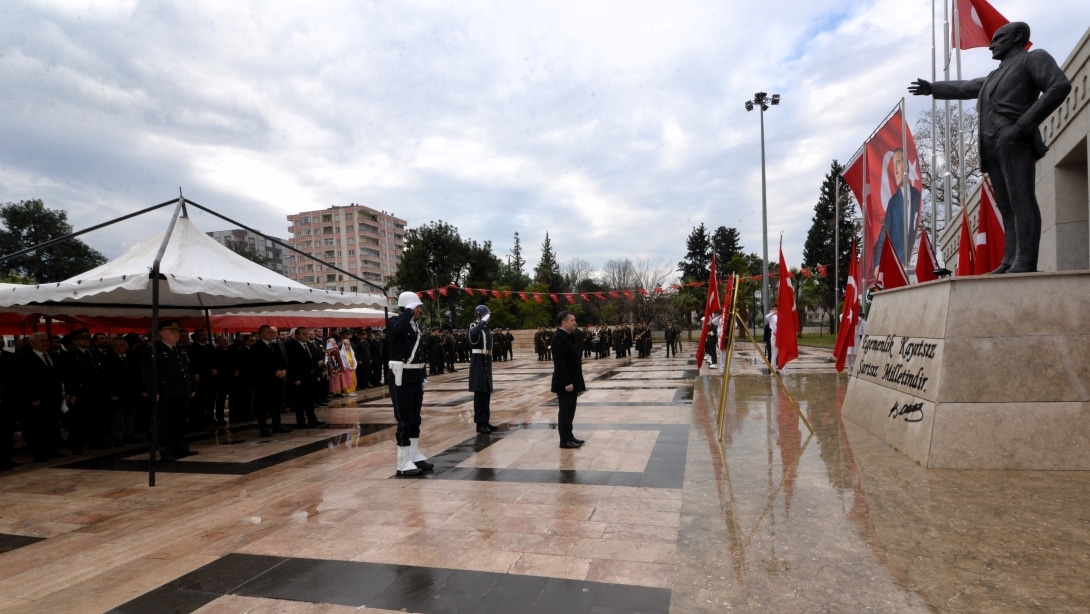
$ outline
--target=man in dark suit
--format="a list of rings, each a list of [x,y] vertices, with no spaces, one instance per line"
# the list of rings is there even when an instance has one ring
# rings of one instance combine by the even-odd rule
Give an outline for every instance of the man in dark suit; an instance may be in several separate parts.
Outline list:
[[[287,376],[287,364],[286,355],[278,341],[278,329],[265,324],[260,326],[258,333],[259,338],[249,350],[252,364],[255,388],[254,407],[261,437],[271,437],[273,432],[282,433],[292,432],[290,428],[281,425],[281,412],[284,405],[285,387]],[[271,418],[271,430],[266,421]]]
[[[55,447],[60,437],[59,423],[63,399],[62,374],[49,352],[53,342],[46,333],[38,332],[29,336],[31,348],[17,355],[15,361],[17,386],[15,388],[20,426],[25,440],[36,462],[45,462],[50,458],[64,458]]]
[[[102,358],[102,375],[103,403],[110,421],[110,433],[115,445],[119,446],[138,442],[134,433],[136,408],[140,395],[139,371],[133,369],[128,343],[123,337],[118,336],[111,340],[111,350]]]
[[[986,77],[963,81],[929,82],[920,78],[909,87],[910,94],[932,95],[937,99],[978,99],[979,139],[981,170],[989,175],[1006,231],[1005,254],[1001,264],[993,273],[1033,272],[1037,270],[1041,221],[1040,212],[1035,193],[1035,163],[1048,151],[1037,127],[1061,104],[1071,90],[1071,84],[1052,56],[1042,50],[1026,51],[1031,29],[1023,22],[1011,22],[996,30],[989,48],[1000,66]]]
[[[551,382],[551,391],[557,394],[559,407],[558,416],[558,429],[560,441],[559,448],[580,448],[586,441],[574,437],[573,430],[573,422],[576,409],[578,394],[586,389],[581,368],[581,356],[573,335],[578,325],[574,314],[568,311],[561,311],[558,315],[559,327],[553,336],[551,342],[554,369]]]
[[[308,338],[308,329],[304,327],[296,327],[293,338],[285,342],[287,353],[287,381],[290,402],[296,416],[296,425],[301,428],[315,428],[325,423],[318,420],[315,411],[315,392],[319,377],[316,363]]]

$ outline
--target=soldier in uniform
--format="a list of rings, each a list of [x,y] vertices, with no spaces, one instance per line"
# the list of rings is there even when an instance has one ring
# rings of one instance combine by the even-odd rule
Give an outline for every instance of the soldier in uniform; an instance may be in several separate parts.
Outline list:
[[[490,397],[494,390],[492,372],[493,335],[487,323],[491,313],[485,305],[479,305],[474,309],[475,321],[469,325],[467,334],[471,348],[471,360],[469,370],[469,390],[474,392],[474,419],[478,433],[488,434],[497,429],[490,421]]]
[[[397,424],[396,436],[397,450],[397,476],[414,477],[434,467],[419,450],[421,415],[426,378],[424,352],[421,341],[422,333],[416,320],[420,318],[422,304],[415,292],[407,291],[401,293],[398,300],[399,314],[391,319],[388,326],[390,338],[390,363],[401,363],[396,366],[401,372],[400,378],[393,373],[393,366],[386,376]]]
[[[668,320],[666,328],[664,330],[664,336],[666,352],[666,356],[670,357],[672,352],[675,358],[677,354],[677,350],[675,345],[679,332],[678,328],[674,324],[673,320]]]
[[[372,362],[371,385],[376,387],[382,385],[384,376],[386,369],[386,363],[389,359],[389,341],[384,336],[382,330],[372,330],[371,339],[371,350]]]
[[[194,454],[189,448],[184,436],[189,402],[194,393],[194,382],[188,355],[179,346],[179,321],[167,319],[161,323],[158,334],[159,338],[152,351],[147,352],[144,357],[142,373],[145,385],[149,390],[156,390],[152,401],[155,407],[154,446],[162,461],[171,461]]]
[[[81,328],[69,334],[62,340],[62,344],[72,349],[63,354],[60,363],[65,393],[65,399],[68,410],[64,416],[68,432],[68,441],[71,452],[77,455],[82,454],[84,445],[89,443],[94,449],[103,449],[109,447],[103,440],[107,431],[107,422],[104,418],[102,391],[103,375],[101,371],[101,362],[90,352],[91,336],[87,328]]]

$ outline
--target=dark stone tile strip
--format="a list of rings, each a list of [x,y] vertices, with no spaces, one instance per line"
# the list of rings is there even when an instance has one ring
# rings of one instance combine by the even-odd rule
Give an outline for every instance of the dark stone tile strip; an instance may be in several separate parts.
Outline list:
[[[293,460],[336,445],[344,441],[344,433],[313,442],[244,463],[199,461],[158,462],[155,471],[163,473],[176,473],[222,475],[246,475]],[[140,454],[147,455],[149,449],[145,447],[137,449],[131,449],[69,463],[57,467],[67,469],[148,472],[147,460],[133,460],[129,457]],[[328,425],[322,429],[359,427],[361,436],[366,436],[395,427],[397,425],[378,423]]]
[[[6,534],[0,534],[0,554],[12,551],[44,540],[45,538],[40,537]]]
[[[189,613],[227,594],[364,608],[410,611],[431,614],[449,613],[468,614],[506,612],[552,613],[559,612],[632,612],[665,613],[669,611],[670,591],[666,589],[521,575],[387,564],[231,554],[163,585],[112,610],[118,614],[157,612]]]
[[[575,424],[575,430],[651,430],[659,433],[644,472],[622,472],[575,470],[533,470],[498,468],[456,467],[468,458],[521,429],[556,429],[554,424],[533,423],[529,424],[503,424],[500,431],[466,440],[428,459],[435,465],[432,472],[425,474],[424,479],[440,479],[486,481],[509,483],[532,483],[606,485],[658,488],[682,488],[690,427],[683,425],[629,424]]]

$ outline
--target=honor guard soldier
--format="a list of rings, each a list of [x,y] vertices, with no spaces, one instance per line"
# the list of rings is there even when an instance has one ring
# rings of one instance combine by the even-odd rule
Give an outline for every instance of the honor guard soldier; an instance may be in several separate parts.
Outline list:
[[[386,375],[397,424],[396,436],[397,450],[397,475],[407,477],[418,476],[434,467],[419,451],[421,412],[426,381],[425,362],[425,350],[421,343],[422,334],[417,320],[421,315],[422,303],[415,292],[407,291],[400,294],[398,300],[399,314],[390,320],[388,325],[391,356],[389,364],[389,371]]]
[[[475,321],[469,325],[467,334],[471,348],[471,358],[469,370],[469,388],[474,394],[474,418],[477,432],[486,434],[498,429],[490,423],[490,395],[494,391],[492,372],[493,336],[487,323],[491,313],[485,305],[478,305],[475,309]]]

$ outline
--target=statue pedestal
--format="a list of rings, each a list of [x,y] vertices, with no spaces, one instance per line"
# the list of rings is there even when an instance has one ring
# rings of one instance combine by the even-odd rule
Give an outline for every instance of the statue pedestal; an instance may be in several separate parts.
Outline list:
[[[967,469],[1090,470],[1090,272],[1064,272],[954,278],[876,293],[843,406],[843,415],[927,468]]]

